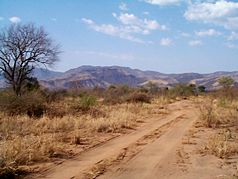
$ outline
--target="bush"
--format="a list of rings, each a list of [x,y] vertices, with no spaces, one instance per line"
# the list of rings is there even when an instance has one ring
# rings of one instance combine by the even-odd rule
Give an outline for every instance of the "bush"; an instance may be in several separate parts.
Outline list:
[[[46,116],[47,116],[52,119],[55,118],[62,118],[69,113],[67,110],[68,109],[64,107],[66,106],[61,105],[49,104],[47,106],[46,112]]]
[[[197,90],[195,85],[193,84],[185,85],[187,84],[179,84],[177,85],[173,88],[170,90],[169,91],[169,95],[174,98],[179,97],[188,97],[192,95],[196,95],[197,94]]]
[[[96,97],[94,96],[86,95],[82,97],[80,101],[80,108],[83,110],[88,110],[93,106],[95,106],[96,102]]]
[[[128,102],[132,102],[139,103],[137,102],[146,103],[151,103],[151,98],[148,94],[139,92],[136,92],[132,93],[132,94],[128,96],[127,100]]]
[[[0,106],[3,112],[7,113],[7,114],[12,116],[15,115],[27,115],[30,117],[40,117],[44,114],[46,107],[44,104],[45,100],[45,99],[40,93],[36,92],[30,92],[27,94],[21,96],[17,96],[14,94],[10,92],[2,92],[0,96]]]
[[[202,85],[200,86],[198,86],[198,92],[202,93],[206,92],[206,87]]]
[[[212,128],[216,128],[221,123],[219,119],[218,118],[218,117],[215,112],[213,101],[213,100],[210,101],[205,104],[202,104],[202,106],[200,106],[200,118],[202,121],[205,127]]]
[[[229,139],[232,137],[228,135],[232,135],[227,131],[224,131],[211,137],[208,142],[206,146],[205,145],[205,150],[207,150],[207,152],[218,157],[222,159],[226,159],[233,155],[237,154],[238,153],[238,149],[236,145],[232,143]]]
[[[64,98],[67,94],[67,91],[65,90],[58,90],[52,91],[46,90],[42,90],[41,92],[45,99],[46,99],[47,103],[49,103],[59,101],[63,99],[63,96]]]
[[[125,102],[127,102],[128,95],[129,95],[135,91],[135,89],[131,88],[130,89],[127,85],[123,85],[113,86],[113,85],[109,87],[106,91],[104,97],[104,101],[105,103],[114,104],[119,104]]]
[[[72,108],[77,111],[89,111],[92,107],[96,105],[96,102],[97,100],[95,96],[93,96],[85,94],[85,95],[82,96],[78,102],[77,98],[76,101],[72,104]]]

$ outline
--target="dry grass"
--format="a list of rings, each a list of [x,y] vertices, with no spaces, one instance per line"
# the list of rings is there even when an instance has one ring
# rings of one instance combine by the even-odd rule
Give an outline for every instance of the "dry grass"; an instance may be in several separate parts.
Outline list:
[[[200,118],[202,122],[202,124],[206,127],[212,128],[216,128],[220,123],[220,121],[217,115],[214,103],[214,100],[212,99],[208,99],[207,101],[202,103],[200,106]]]
[[[227,101],[226,100],[226,105],[222,105],[220,104],[220,100],[212,99],[213,98],[208,98],[201,103],[199,107],[200,111],[200,119],[202,123],[205,127],[214,128],[218,128],[222,126],[233,125],[235,125],[233,123],[237,121],[238,111],[238,102],[236,101],[231,102]]]
[[[138,124],[138,122],[142,121],[157,108],[158,102],[150,104],[126,104],[128,103],[113,105],[99,105],[84,113],[81,112],[77,113],[67,112],[67,110],[71,110],[70,106],[68,102],[63,101],[63,102],[55,104],[59,109],[61,108],[64,114],[61,116],[52,118],[52,116],[46,113],[42,118],[38,119],[29,118],[28,116],[10,116],[0,113],[0,174],[12,168],[16,169],[20,166],[25,165],[31,165],[38,162],[51,161],[52,158],[62,158],[69,157],[84,149],[94,145],[101,140],[98,138],[101,134],[126,132],[129,129],[135,128]],[[83,144],[86,140],[88,144]]]
[[[213,134],[213,136],[209,138],[205,146],[203,151],[209,154],[211,154],[223,159],[238,154],[238,143],[237,139],[238,119],[238,101],[233,100],[232,102],[227,99],[212,99],[210,98],[201,104],[200,109],[200,120],[204,127],[208,127],[214,129],[211,131]]]
[[[205,145],[205,149],[208,153],[216,156],[223,159],[226,158],[228,158],[233,155],[238,154],[238,148],[237,143],[232,140],[232,138],[231,134],[229,130],[225,131],[221,134],[216,134],[212,137],[209,140],[206,146]]]

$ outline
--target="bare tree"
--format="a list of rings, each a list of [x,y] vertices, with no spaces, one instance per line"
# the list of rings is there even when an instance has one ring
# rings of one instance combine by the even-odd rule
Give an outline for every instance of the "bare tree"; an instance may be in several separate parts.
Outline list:
[[[29,77],[36,66],[46,66],[53,65],[58,59],[59,50],[59,46],[54,44],[52,40],[45,31],[43,27],[39,27],[39,28],[32,24],[24,24],[26,25],[18,24],[14,24],[7,28],[3,29],[0,33],[0,71],[5,78],[7,83],[11,86],[16,95],[21,95],[22,90],[24,83]]]

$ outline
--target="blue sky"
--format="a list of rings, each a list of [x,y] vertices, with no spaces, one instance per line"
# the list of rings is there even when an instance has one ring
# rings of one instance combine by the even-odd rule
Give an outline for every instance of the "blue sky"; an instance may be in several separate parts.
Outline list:
[[[60,60],[54,68],[54,70],[63,71],[83,65],[96,65],[103,66],[116,65],[125,66],[147,70],[154,70],[166,73],[197,72],[204,73],[218,71],[233,71],[238,70],[238,1],[226,0],[0,0],[0,27],[2,28],[13,23],[24,23],[33,22],[39,26],[44,26],[46,30],[55,41],[60,44],[63,52],[60,56]]]

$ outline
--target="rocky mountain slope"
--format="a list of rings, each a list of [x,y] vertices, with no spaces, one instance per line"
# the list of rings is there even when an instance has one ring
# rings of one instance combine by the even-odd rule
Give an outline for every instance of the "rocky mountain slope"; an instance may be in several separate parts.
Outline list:
[[[219,85],[217,81],[221,76],[231,76],[238,83],[238,71],[234,72],[218,72],[207,74],[190,73],[178,74],[165,74],[153,71],[144,71],[136,69],[132,69],[127,67],[112,66],[108,67],[94,66],[82,66],[77,68],[69,70],[65,72],[56,72],[44,69],[36,69],[33,75],[39,79],[42,85],[48,88],[53,89],[61,89],[78,88],[82,87],[91,88],[98,86],[99,87],[107,87],[111,85],[125,84],[131,86],[139,86],[144,85],[150,81],[156,84],[160,87],[167,87],[172,86],[178,83],[192,83],[198,85],[203,85],[210,89],[216,89]],[[3,79],[0,75],[0,86],[4,85],[3,84]]]

